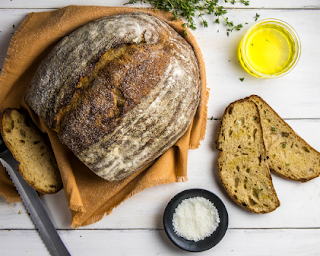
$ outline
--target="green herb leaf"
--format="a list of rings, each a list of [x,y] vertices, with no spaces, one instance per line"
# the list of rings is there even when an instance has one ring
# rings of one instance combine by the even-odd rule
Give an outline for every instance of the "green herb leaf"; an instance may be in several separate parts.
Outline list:
[[[256,22],[260,16],[257,12],[256,14],[255,19]]]
[[[184,31],[184,35],[186,38],[187,34],[187,31],[185,29]]]
[[[286,148],[286,143],[283,143],[282,146],[284,148]]]
[[[240,1],[240,2],[247,6],[249,5],[249,1],[241,0]]]
[[[286,166],[289,166],[291,164],[287,163],[286,162]]]
[[[242,83],[244,80],[244,78],[239,78],[239,79]]]
[[[239,25],[235,26],[234,27],[235,30],[239,30],[244,26],[242,24],[238,24]]]
[[[257,198],[259,198],[259,194],[257,194],[263,190],[264,189],[254,189],[254,193]]]
[[[276,127],[272,127],[271,129],[272,131],[276,131],[278,129]]]

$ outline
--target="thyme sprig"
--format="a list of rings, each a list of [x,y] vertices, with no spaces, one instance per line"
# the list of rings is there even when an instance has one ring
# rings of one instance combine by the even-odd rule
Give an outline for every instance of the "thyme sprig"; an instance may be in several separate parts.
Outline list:
[[[256,21],[259,19],[260,15],[261,14],[256,13],[256,14],[255,18],[254,16],[255,20]]]
[[[239,30],[243,27],[242,24],[234,25],[233,21],[229,21],[228,17],[225,17],[225,14],[227,14],[227,10],[222,6],[218,4],[218,0],[131,0],[125,4],[133,4],[139,2],[144,3],[148,2],[157,10],[163,10],[172,13],[176,21],[180,17],[186,18],[186,22],[182,25],[192,29],[196,29],[196,25],[194,19],[196,15],[200,18],[204,27],[208,27],[208,22],[203,18],[207,14],[213,14],[218,17],[215,19],[215,23],[220,24],[220,18],[222,18],[226,26],[228,26],[227,33],[231,32],[234,30]],[[243,0],[237,0],[239,1],[231,0],[224,0],[225,3],[230,3],[232,4],[241,3],[245,5],[249,5],[249,1]]]

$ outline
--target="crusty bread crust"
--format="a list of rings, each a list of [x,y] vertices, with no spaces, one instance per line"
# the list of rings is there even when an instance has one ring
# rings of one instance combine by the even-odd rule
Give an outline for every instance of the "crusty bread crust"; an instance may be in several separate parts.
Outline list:
[[[18,170],[23,178],[36,190],[44,194],[49,194],[56,193],[63,188],[59,170],[52,152],[45,143],[42,137],[30,120],[23,114],[16,109],[8,108],[3,113],[1,119],[1,131],[4,142],[13,155],[15,159],[19,162],[18,166]]]
[[[267,161],[270,169],[275,173],[285,178],[302,182],[305,182],[320,176],[320,153],[313,148],[298,135],[294,131],[264,100],[260,97],[256,95],[252,95],[246,100],[250,100],[256,104],[259,110],[263,132],[263,136],[267,151]]]
[[[191,46],[171,27],[159,18],[143,13],[132,13],[102,18],[87,24],[62,39],[39,67],[26,94],[26,102],[50,127],[58,132],[59,139],[71,149],[80,160],[99,176],[111,182],[123,179],[159,157],[184,135],[191,123],[199,105],[201,93],[201,85],[198,61]]]
[[[218,160],[218,167],[219,173],[223,186],[234,201],[241,206],[255,213],[266,213],[274,211],[280,204],[279,200],[273,186],[270,173],[265,161],[266,155],[258,109],[254,103],[244,99],[231,103],[226,109],[223,116],[217,141],[217,148],[221,151]]]

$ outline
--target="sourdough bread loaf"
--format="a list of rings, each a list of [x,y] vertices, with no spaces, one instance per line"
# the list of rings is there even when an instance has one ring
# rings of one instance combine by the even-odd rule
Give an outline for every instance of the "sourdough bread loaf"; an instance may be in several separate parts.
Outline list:
[[[8,108],[3,112],[1,120],[1,131],[4,142],[13,155],[15,159],[19,162],[18,166],[18,170],[23,178],[36,190],[44,194],[50,194],[55,193],[62,189],[63,184],[61,179],[59,170],[54,156],[50,148],[46,145],[44,140],[41,135],[28,117],[18,110],[16,109]]]
[[[276,193],[274,189],[271,176],[265,160],[266,158],[266,152],[263,139],[263,132],[261,127],[259,114],[257,106],[252,102],[248,100],[240,100],[230,104],[226,109],[224,113],[217,141],[217,148],[221,151],[218,158],[218,167],[219,173],[223,186],[234,201],[243,207],[255,213],[267,213],[275,210],[280,204]]]
[[[110,181],[121,180],[154,160],[171,147],[186,132],[192,121],[200,101],[201,86],[198,63],[192,48],[183,38],[166,23],[158,18],[144,13],[133,13],[106,17],[86,24],[61,40],[42,63],[33,78],[25,97],[27,103],[47,124],[51,128],[57,132],[60,140],[70,148],[78,158],[100,177]]]

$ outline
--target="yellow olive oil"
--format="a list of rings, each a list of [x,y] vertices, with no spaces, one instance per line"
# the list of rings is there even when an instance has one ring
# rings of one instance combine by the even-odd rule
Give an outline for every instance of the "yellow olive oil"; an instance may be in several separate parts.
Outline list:
[[[291,68],[293,68],[293,63],[297,61],[300,55],[297,52],[297,43],[295,39],[292,35],[283,25],[272,22],[270,23],[266,22],[260,24],[252,29],[249,29],[247,34],[245,35],[240,44],[238,53],[240,62],[245,69],[251,74],[258,77],[272,78],[272,76],[281,76],[282,73],[286,73]]]

